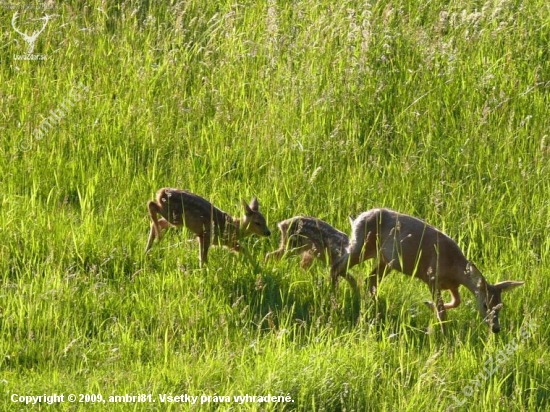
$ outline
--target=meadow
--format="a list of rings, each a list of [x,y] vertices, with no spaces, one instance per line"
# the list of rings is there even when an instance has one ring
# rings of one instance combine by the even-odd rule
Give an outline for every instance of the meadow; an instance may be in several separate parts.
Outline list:
[[[64,394],[64,403],[34,405],[39,410],[441,411],[455,410],[542,411],[550,409],[549,325],[545,320],[550,310],[550,113],[550,3],[541,0],[433,1],[406,0],[276,1],[73,1],[0,2],[0,280],[0,410],[27,410],[18,396]],[[423,304],[431,295],[420,281],[393,272],[381,282],[378,300],[371,299],[363,286],[359,318],[356,322],[350,287],[343,281],[332,299],[327,267],[319,263],[303,272],[297,258],[264,263],[265,254],[279,247],[278,221],[300,214],[318,217],[349,233],[348,217],[375,207],[387,207],[424,219],[452,237],[492,284],[505,279],[524,280],[525,285],[504,295],[500,334],[492,334],[477,313],[473,296],[463,288],[463,305],[448,312],[447,335],[441,334],[434,315]],[[146,205],[160,187],[181,187],[202,195],[231,215],[241,215],[241,200],[257,196],[272,233],[270,238],[247,238],[243,243],[252,258],[212,247],[207,268],[199,269],[198,246],[188,231],[172,231],[145,256],[149,222]],[[25,59],[29,44],[11,25],[17,11],[16,28],[29,34],[42,28],[44,14],[51,16],[34,43],[33,57]],[[373,262],[368,262],[351,270],[362,286]],[[160,396],[197,395],[197,402],[169,402]],[[110,396],[142,395],[146,401],[108,402]],[[68,394],[91,395],[69,403]],[[257,397],[239,404],[233,396]],[[266,396],[286,397],[276,403]]]

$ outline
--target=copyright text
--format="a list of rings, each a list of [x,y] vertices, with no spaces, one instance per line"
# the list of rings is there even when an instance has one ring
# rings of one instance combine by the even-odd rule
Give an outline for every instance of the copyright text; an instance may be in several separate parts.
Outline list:
[[[193,404],[222,403],[232,403],[241,405],[247,403],[290,403],[294,401],[290,395],[273,395],[269,394],[261,395],[218,395],[220,394],[208,395],[173,394],[171,393],[159,394],[155,397],[151,394],[129,394],[104,396],[100,394],[58,394],[24,395],[13,393],[10,398],[11,402],[16,403],[21,403],[33,405],[37,404],[74,403],[157,403],[184,403]]]

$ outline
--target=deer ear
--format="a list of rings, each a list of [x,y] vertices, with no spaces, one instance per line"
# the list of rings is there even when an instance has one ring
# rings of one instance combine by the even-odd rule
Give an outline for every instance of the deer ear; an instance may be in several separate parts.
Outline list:
[[[255,212],[258,212],[259,210],[259,205],[258,201],[256,197],[253,197],[249,205],[250,209]]]
[[[248,216],[252,215],[254,212],[245,200],[243,198],[242,203],[242,204],[244,211],[245,215]]]
[[[525,281],[501,281],[503,282],[499,282],[493,286],[500,290],[501,290],[501,292],[509,291],[523,285]]]

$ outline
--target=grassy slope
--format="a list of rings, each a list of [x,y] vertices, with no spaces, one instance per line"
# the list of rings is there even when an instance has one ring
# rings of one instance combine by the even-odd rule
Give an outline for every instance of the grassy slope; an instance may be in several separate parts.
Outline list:
[[[550,140],[548,136],[549,6],[544,2],[430,2],[305,1],[296,3],[270,2],[176,2],[171,6],[127,1],[119,8],[92,1],[85,8],[72,0],[55,5],[47,28],[38,38],[35,52],[47,55],[46,62],[12,60],[27,46],[9,26],[13,11],[4,4],[0,9],[1,152],[0,263],[2,290],[0,297],[2,408],[10,408],[9,394],[78,393],[151,393],[156,400],[159,393],[202,395],[290,394],[295,403],[283,405],[245,404],[248,409],[347,410],[446,410],[483,369],[484,362],[520,335],[521,327],[531,320],[539,325],[489,380],[483,380],[464,404],[492,410],[542,410],[548,407],[548,265],[550,214]],[[331,303],[326,269],[317,264],[308,274],[300,271],[295,260],[253,267],[246,260],[220,249],[211,251],[209,269],[198,271],[197,246],[185,234],[171,233],[147,260],[142,256],[148,229],[145,204],[161,186],[183,187],[204,195],[226,211],[237,214],[241,198],[257,195],[273,230],[277,221],[301,213],[320,217],[347,231],[347,216],[381,205],[422,217],[454,237],[492,282],[508,278],[528,281],[524,287],[505,296],[501,335],[491,337],[477,315],[470,295],[459,309],[452,311],[449,338],[425,332],[435,319],[420,302],[429,297],[427,287],[395,273],[382,284],[379,303],[364,300],[361,323],[352,325],[348,286],[341,284],[337,309]],[[31,137],[43,119],[62,104],[79,82],[89,88],[61,121],[38,140]],[[257,260],[279,243],[276,235],[270,240],[251,239],[246,243]],[[20,24],[41,14],[41,10],[21,10]],[[370,263],[352,272],[363,279]]]

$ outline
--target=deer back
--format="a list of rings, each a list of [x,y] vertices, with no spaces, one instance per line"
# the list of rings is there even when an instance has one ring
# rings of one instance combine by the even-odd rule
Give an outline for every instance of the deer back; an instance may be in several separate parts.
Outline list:
[[[212,228],[216,227],[219,231],[223,232],[227,223],[233,220],[230,215],[222,211],[200,196],[185,190],[167,188],[159,190],[157,197],[157,202],[162,208],[162,216],[172,224],[178,226],[183,225],[197,235],[201,235],[212,232]]]
[[[351,243],[353,248],[361,247],[365,244],[363,260],[374,258],[380,259],[394,268],[408,275],[414,275],[427,282],[430,275],[439,272],[440,282],[452,284],[463,284],[468,262],[463,253],[455,242],[442,232],[418,218],[398,213],[388,209],[373,209],[362,214],[354,221],[353,226]]]
[[[281,243],[285,246],[295,249],[302,248],[305,250],[311,250],[320,257],[325,254],[329,255],[331,261],[342,255],[349,244],[349,239],[347,235],[320,219],[308,217],[297,216],[278,223],[282,234]]]

